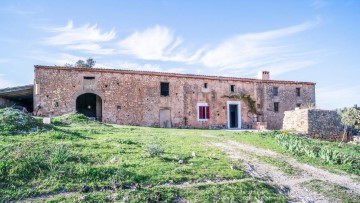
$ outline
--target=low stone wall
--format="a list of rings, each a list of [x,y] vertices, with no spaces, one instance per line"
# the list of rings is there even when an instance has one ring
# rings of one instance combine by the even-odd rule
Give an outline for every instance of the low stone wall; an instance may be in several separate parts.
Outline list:
[[[292,130],[306,135],[310,137],[315,138],[329,140],[342,140],[343,128],[341,124],[340,119],[336,111],[325,110],[313,109],[296,109],[294,110],[285,112],[285,116],[283,122],[283,130]]]

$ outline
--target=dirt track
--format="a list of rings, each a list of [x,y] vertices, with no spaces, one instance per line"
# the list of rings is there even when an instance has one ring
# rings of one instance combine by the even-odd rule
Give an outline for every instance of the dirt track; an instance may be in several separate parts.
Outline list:
[[[301,187],[301,183],[317,179],[318,180],[327,181],[344,187],[349,189],[349,191],[360,195],[360,185],[358,182],[354,181],[352,176],[347,174],[335,174],[320,168],[297,162],[295,159],[281,155],[272,151],[232,141],[226,141],[228,142],[216,143],[210,143],[210,145],[219,148],[230,156],[232,159],[240,161],[247,164],[248,169],[248,173],[255,177],[266,179],[270,182],[289,188],[288,195],[296,201],[305,202],[334,202],[334,199],[330,199],[320,194],[313,192]],[[255,158],[251,155],[275,158],[284,161],[301,171],[301,173],[297,175],[292,175],[286,174],[276,167],[261,161]]]

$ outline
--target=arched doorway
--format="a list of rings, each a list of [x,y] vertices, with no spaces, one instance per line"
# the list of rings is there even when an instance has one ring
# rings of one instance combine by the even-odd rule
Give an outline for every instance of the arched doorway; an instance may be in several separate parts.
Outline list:
[[[76,111],[79,113],[83,114],[88,117],[93,118],[100,121],[102,120],[102,101],[101,97],[95,94],[91,93],[86,93],[77,97],[76,102]]]

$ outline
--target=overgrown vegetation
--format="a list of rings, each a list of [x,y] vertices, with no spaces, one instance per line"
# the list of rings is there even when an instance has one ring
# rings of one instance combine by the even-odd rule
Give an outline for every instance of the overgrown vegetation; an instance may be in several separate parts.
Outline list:
[[[343,169],[347,171],[355,174],[360,175],[360,145],[349,145],[343,146],[333,142],[322,141],[299,136],[288,134],[290,133],[283,133],[275,136],[275,138],[280,145],[285,149],[297,156],[305,156],[318,159],[328,164],[341,165]]]
[[[338,110],[338,113],[340,117],[342,123],[345,127],[344,128],[344,139],[347,134],[356,135],[360,130],[360,108],[356,106],[349,108],[345,108]]]
[[[236,99],[245,100],[247,103],[249,107],[249,112],[254,113],[252,114],[257,114],[256,101],[253,99],[252,99],[251,95],[242,93],[238,95],[224,95],[223,97],[227,98]]]
[[[160,146],[162,145],[156,144],[151,144],[153,145],[148,145],[147,148],[147,150],[150,156],[154,157],[155,156],[160,156],[164,151],[164,149]]]
[[[35,118],[28,114],[16,109],[10,108],[5,108],[1,109],[0,107],[0,135],[6,135],[25,134],[30,132],[34,132],[47,130],[51,128],[48,126],[43,125],[41,121],[40,120]]]

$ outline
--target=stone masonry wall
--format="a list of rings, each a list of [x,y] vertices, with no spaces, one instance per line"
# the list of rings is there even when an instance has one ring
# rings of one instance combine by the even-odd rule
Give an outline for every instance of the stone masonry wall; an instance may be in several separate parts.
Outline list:
[[[342,136],[342,126],[340,122],[340,119],[336,111],[323,110],[315,109],[298,109],[290,111],[286,111],[283,123],[283,130],[294,130],[300,133],[305,134],[311,137],[329,140],[341,140]]]
[[[34,96],[34,110],[39,116],[60,115],[76,111],[76,98],[85,93],[94,93],[102,98],[102,118],[104,122],[122,124],[148,126],[159,126],[159,112],[163,109],[170,109],[172,127],[182,127],[189,126],[197,128],[207,128],[211,126],[218,126],[227,127],[228,123],[227,106],[227,101],[239,101],[239,99],[231,99],[222,97],[226,95],[245,93],[250,95],[256,101],[258,110],[262,115],[257,118],[268,123],[269,129],[280,129],[282,125],[282,119],[284,115],[284,111],[294,109],[298,101],[304,103],[315,103],[315,85],[311,83],[268,81],[213,77],[169,74],[170,73],[160,73],[113,70],[52,67],[36,67],[35,72],[35,82],[34,87],[39,91]],[[241,101],[241,120],[242,126],[255,127],[256,118],[250,113],[247,101]],[[210,120],[201,122],[197,120],[197,103],[208,103],[210,110]],[[165,97],[160,95],[160,82],[170,82],[170,95]],[[302,87],[304,94],[299,98],[295,97],[295,87]],[[274,85],[279,87],[279,96],[274,99],[271,92]],[[280,101],[280,112],[274,112],[273,101]],[[93,84],[84,84],[84,77],[95,77]],[[230,93],[230,85],[235,85],[235,91]],[[204,82],[208,87],[204,89]]]

